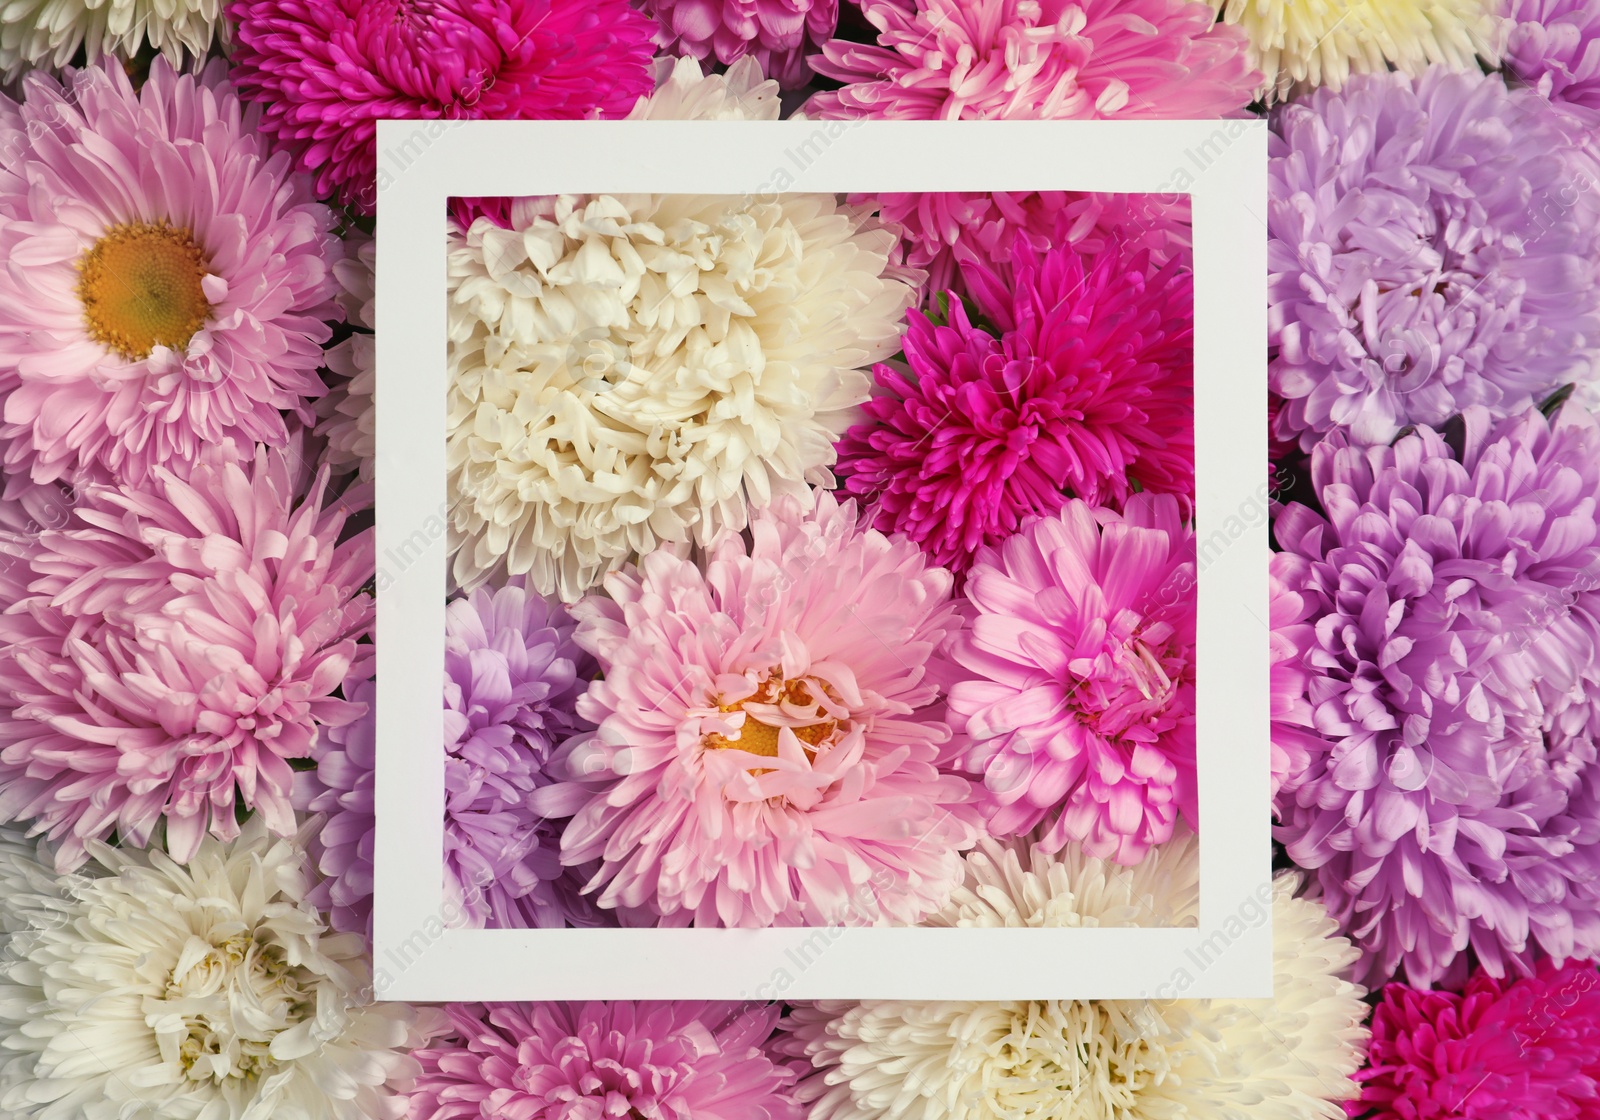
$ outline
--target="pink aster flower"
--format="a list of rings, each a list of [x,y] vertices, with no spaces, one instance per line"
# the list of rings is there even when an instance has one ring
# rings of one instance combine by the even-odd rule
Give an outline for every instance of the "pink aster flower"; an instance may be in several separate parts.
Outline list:
[[[990,831],[1002,837],[1024,833],[1051,818],[1040,841],[1056,849],[1076,840],[1090,856],[1135,864],[1155,845],[1169,840],[1179,813],[1195,825],[1195,544],[1173,496],[1137,495],[1120,515],[1073,499],[1055,516],[1036,519],[995,549],[983,549],[965,587],[975,616],[956,648],[957,661],[975,678],[954,684],[948,704],[957,725],[972,739],[960,762],[983,778],[991,799]]]
[[[1318,748],[1315,727],[1315,709],[1306,696],[1310,676],[1301,659],[1301,653],[1315,641],[1312,619],[1317,607],[1313,599],[1295,589],[1306,585],[1305,558],[1286,553],[1274,554],[1269,573],[1271,728],[1271,791],[1275,800],[1282,789],[1292,792]]]
[[[956,257],[989,261],[1009,253],[1014,239],[1021,234],[1032,248],[1041,252],[1055,246],[1069,246],[1088,256],[1097,255],[1115,238],[1128,252],[1147,249],[1157,266],[1178,258],[1184,265],[1192,264],[1192,228],[1188,196],[1053,191],[1049,192],[926,192],[852,196],[852,203],[876,206],[884,223],[901,234],[906,246],[905,264],[927,271],[929,292],[965,291]]]
[[[336,694],[361,652],[356,639],[370,627],[373,602],[359,590],[373,568],[369,533],[339,542],[347,511],[336,505],[323,509],[325,471],[303,502],[294,502],[291,466],[282,454],[262,451],[251,465],[200,463],[187,482],[158,467],[146,488],[95,486],[84,491],[69,527],[3,542],[10,561],[0,572],[0,639],[8,654],[0,660],[0,821],[35,819],[34,831],[48,834],[63,870],[85,861],[84,840],[110,835],[139,847],[165,819],[167,849],[180,863],[191,859],[207,831],[225,841],[237,835],[236,804],[258,811],[274,834],[294,835],[291,759],[309,758],[320,729],[351,722],[362,710]]]
[[[177,74],[160,58],[137,93],[119,66],[78,70],[65,87],[41,72],[26,78],[20,105],[0,97],[0,258],[13,266],[0,272],[0,390],[4,390],[4,468],[38,482],[145,481],[159,465],[180,472],[205,453],[241,460],[259,443],[282,447],[289,442],[284,410],[311,418],[307,401],[324,393],[317,374],[330,319],[341,318],[332,263],[341,256],[328,209],[312,201],[309,181],[290,173],[287,158],[268,158],[257,133],[259,113],[243,109],[216,61],[199,76]]]
[[[655,16],[662,28],[657,41],[672,54],[729,64],[747,55],[756,58],[764,72],[787,89],[803,87],[813,78],[805,57],[833,36],[839,20],[839,0],[641,0],[641,8]]]
[[[412,1052],[422,1068],[409,1099],[408,1120],[483,1120],[490,1117],[520,1120],[617,1120],[636,1116],[652,1120],[801,1120],[804,1112],[792,1096],[796,1072],[771,1058],[764,1048],[778,1018],[778,1007],[728,1003],[615,1001],[610,1003],[456,1004],[444,1008],[454,1033],[440,1044]]]
[[[1600,981],[1593,964],[1570,963],[1559,968],[1545,962],[1534,975],[1511,981],[1478,972],[1461,992],[1419,990],[1400,984],[1386,985],[1373,1017],[1368,1068],[1357,1075],[1362,1097],[1346,1106],[1351,1116],[1383,1120],[1600,1120]]]
[[[662,551],[605,579],[606,598],[593,594],[575,606],[578,644],[595,655],[603,672],[577,704],[579,714],[599,726],[596,736],[569,740],[556,755],[551,770],[565,781],[535,794],[536,808],[576,812],[562,836],[563,860],[570,864],[603,861],[590,884],[603,908],[648,906],[670,923],[709,926],[825,925],[855,915],[862,921],[912,923],[941,906],[963,874],[958,851],[975,843],[978,829],[971,782],[942,769],[952,741],[941,703],[951,670],[944,648],[960,626],[949,573],[929,566],[913,544],[857,527],[854,505],[820,491],[812,500],[786,494],[752,517],[752,545],[730,534],[711,548],[704,568]]]
[[[1247,39],[1239,29],[1218,23],[1210,5],[1186,0],[860,0],[861,13],[879,32],[876,45],[833,39],[811,63],[818,73],[847,83],[841,90],[817,94],[808,104],[808,113],[821,118],[880,117],[907,119],[1038,118],[1122,119],[1210,117],[1242,111],[1252,100],[1261,79],[1246,59]]]
[[[236,0],[227,11],[235,26],[234,77],[246,97],[265,106],[260,128],[292,154],[300,167],[315,174],[318,192],[371,214],[391,171],[377,162],[377,119],[575,119],[625,116],[640,96],[650,93],[653,21],[622,0]]]
[[[1053,514],[1072,495],[1095,505],[1121,505],[1135,488],[1190,497],[1193,490],[1193,274],[1175,262],[1157,270],[1146,252],[1130,252],[1113,240],[1097,257],[1086,257],[1068,246],[1037,250],[1019,233],[1009,263],[965,262],[974,307],[990,326],[974,326],[960,299],[949,302],[949,324],[936,326],[924,313],[910,312],[904,344],[905,369],[883,363],[874,369],[879,391],[862,408],[866,420],[850,429],[838,445],[838,470],[848,491],[868,501],[878,529],[903,532],[922,546],[936,563],[963,573],[980,546],[999,544],[1032,515]]]

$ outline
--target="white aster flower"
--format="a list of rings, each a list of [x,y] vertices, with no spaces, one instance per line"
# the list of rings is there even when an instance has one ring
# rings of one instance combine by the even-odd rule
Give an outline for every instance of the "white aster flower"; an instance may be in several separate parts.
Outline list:
[[[309,864],[297,841],[268,838],[257,816],[227,845],[208,837],[188,867],[157,851],[118,850],[95,842],[93,873],[54,879],[14,841],[0,845],[0,911],[10,935],[0,953],[0,1114],[16,1120],[365,1120],[403,1116],[403,1103],[384,1088],[419,1068],[403,1051],[431,1034],[437,1014],[372,1000],[363,937],[327,934],[317,910],[305,901]]]
[[[1390,65],[1413,76],[1437,62],[1458,70],[1477,70],[1478,56],[1493,64],[1498,58],[1507,26],[1493,0],[1210,0],[1225,22],[1242,27],[1251,44],[1250,61],[1264,74],[1263,95],[1268,102],[1284,99],[1293,91],[1317,87],[1341,88],[1351,72],[1387,71]]]
[[[337,471],[358,468],[361,481],[372,481],[375,455],[375,371],[374,350],[375,240],[353,231],[345,236],[347,245],[355,242],[355,249],[333,267],[341,289],[339,300],[349,322],[357,328],[349,337],[326,349],[324,359],[327,369],[336,376],[326,395],[315,405],[318,417],[316,432],[326,442],[326,460]]]
[[[784,1023],[780,1051],[810,1060],[815,1070],[796,1089],[813,1120],[1344,1120],[1340,1101],[1357,1095],[1350,1077],[1362,1065],[1365,1043],[1363,989],[1344,978],[1359,954],[1337,931],[1320,902],[1294,898],[1300,878],[1285,872],[1274,886],[1275,998],[1268,1000],[1048,1001],[907,1003],[898,1001],[830,1002],[797,1006]]]
[[[69,63],[81,45],[91,61],[108,52],[131,59],[146,42],[177,64],[185,53],[191,59],[204,55],[217,35],[226,35],[221,0],[0,0],[0,70],[8,81],[28,66],[61,67]]]
[[[764,78],[758,60],[746,55],[731,65],[725,74],[703,74],[698,61],[688,57],[675,58],[663,57],[655,60],[657,88],[651,96],[641,99],[629,115],[629,120],[778,120],[781,112],[780,89],[777,81]]]
[[[1039,928],[1194,926],[1198,916],[1198,846],[1193,832],[1180,824],[1171,841],[1156,847],[1138,864],[1126,866],[1084,854],[1076,844],[1055,855],[1035,844],[1034,834],[1005,841],[986,839],[964,856],[965,879],[943,911],[923,923],[929,926]]]
[[[724,530],[743,530],[749,506],[764,507],[777,494],[833,484],[834,445],[871,391],[870,364],[894,354],[913,289],[884,274],[897,241],[887,229],[867,229],[831,195],[790,194],[758,197],[671,195],[573,196],[518,202],[511,231],[480,217],[465,235],[453,228],[449,259],[450,322],[448,440],[455,580],[469,589],[495,573],[526,574],[538,591],[572,601],[622,562],[662,546],[706,545]]]

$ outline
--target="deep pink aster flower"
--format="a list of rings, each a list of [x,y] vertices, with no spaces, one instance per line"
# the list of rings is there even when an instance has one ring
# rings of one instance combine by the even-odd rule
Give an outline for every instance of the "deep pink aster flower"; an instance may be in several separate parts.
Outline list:
[[[1597,1120],[1600,1116],[1600,981],[1593,964],[1571,963],[1560,969],[1545,962],[1536,975],[1510,981],[1479,972],[1461,992],[1417,990],[1398,983],[1385,986],[1373,1018],[1368,1068],[1357,1075],[1363,1095],[1346,1106],[1350,1115],[1373,1120]]]
[[[1282,108],[1269,141],[1269,383],[1285,402],[1276,419],[1278,434],[1310,450],[1325,433],[1339,428],[1359,443],[1387,444],[1410,424],[1441,425],[1469,406],[1482,405],[1499,417],[1518,413],[1567,383],[1595,386],[1600,377],[1594,342],[1600,333],[1600,174],[1583,129],[1530,89],[1508,90],[1498,74],[1458,73],[1437,65],[1415,80],[1401,73],[1356,74],[1339,93],[1323,89]]]
[[[861,408],[867,419],[849,430],[838,446],[838,470],[848,491],[868,501],[878,529],[904,532],[942,566],[965,572],[979,546],[999,544],[1031,515],[1054,513],[1072,495],[1096,505],[1120,505],[1134,488],[1190,496],[1193,490],[1193,321],[1192,274],[1176,263],[1157,270],[1146,252],[1128,253],[1115,240],[1093,259],[1066,246],[1037,251],[1019,234],[1008,265],[968,260],[965,268],[976,309],[992,327],[974,326],[959,298],[950,302],[948,325],[935,326],[924,313],[910,312],[904,344],[906,370],[882,363],[874,370],[879,392]]]
[[[1294,746],[1312,751],[1304,771],[1279,794],[1280,837],[1293,861],[1313,871],[1330,911],[1366,953],[1365,977],[1380,981],[1401,968],[1414,985],[1461,974],[1469,948],[1492,976],[1527,969],[1537,950],[1558,959],[1600,953],[1600,703],[1600,599],[1594,575],[1600,568],[1600,426],[1585,410],[1568,404],[1549,422],[1537,410],[1494,424],[1485,408],[1469,409],[1457,446],[1424,427],[1390,447],[1358,448],[1335,433],[1314,451],[1311,474],[1326,516],[1292,503],[1277,517],[1275,571],[1285,590],[1302,598],[1301,610],[1274,612],[1278,638],[1295,645],[1314,731],[1293,726]]]
[[[1114,239],[1130,252],[1146,248],[1158,266],[1175,259],[1192,266],[1192,228],[1188,196],[1054,191],[1050,192],[930,192],[852,196],[852,203],[876,206],[883,222],[898,231],[907,245],[905,264],[928,271],[928,292],[966,291],[956,262],[958,253],[982,261],[1006,255],[1019,233],[1037,251],[1069,245],[1085,255],[1098,255]]]
[[[982,776],[992,801],[991,832],[1002,837],[1026,832],[1050,819],[1041,841],[1057,849],[1075,840],[1092,856],[1133,864],[1170,837],[1179,812],[1197,824],[1195,773],[1195,544],[1173,496],[1137,495],[1120,515],[1073,499],[1057,515],[1036,519],[995,549],[983,549],[965,587],[975,618],[957,646],[957,660],[975,678],[954,684],[948,706],[972,742],[961,762]]]
[[[662,27],[658,40],[669,53],[729,64],[748,54],[757,59],[764,73],[787,89],[805,86],[813,76],[805,57],[833,36],[839,20],[839,0],[640,0],[642,8],[656,17]]]
[[[623,0],[237,0],[227,11],[235,25],[234,78],[245,96],[265,105],[260,128],[293,154],[300,167],[315,174],[318,192],[370,213],[392,170],[377,161],[375,122],[380,119],[575,119],[624,116],[653,86],[650,69],[654,23]],[[398,170],[410,156],[403,152],[392,155]]]
[[[602,907],[650,907],[670,924],[739,926],[822,925],[845,920],[913,922],[941,906],[963,873],[958,850],[974,843],[978,833],[972,783],[942,769],[952,738],[940,703],[951,672],[944,648],[960,626],[949,573],[929,566],[913,544],[856,527],[853,503],[838,504],[825,490],[810,499],[785,494],[751,518],[753,545],[731,534],[712,547],[704,569],[662,550],[605,579],[606,598],[593,594],[574,607],[578,644],[596,656],[603,674],[579,701],[578,713],[599,726],[595,737],[568,740],[551,765],[564,783],[536,792],[534,806],[550,813],[575,812],[562,837],[563,860],[570,864],[603,861],[590,886]]]
[[[290,173],[286,157],[268,158],[257,132],[259,113],[242,109],[216,61],[198,77],[177,74],[160,58],[137,93],[119,66],[78,70],[64,87],[42,72],[27,77],[20,106],[0,97],[0,258],[13,266],[0,272],[0,391],[4,391],[4,467],[36,482],[144,481],[158,465],[182,472],[202,454],[249,458],[256,444],[288,445],[285,409],[310,419],[309,400],[325,392],[316,374],[330,330],[324,321],[341,317],[332,265],[341,255],[328,208],[312,201],[309,179]]]
[[[1505,15],[1512,23],[1502,61],[1507,76],[1531,86],[1554,101],[1586,110],[1600,111],[1600,30],[1600,3],[1595,0],[1510,0]]]
[[[336,695],[362,650],[356,639],[371,625],[372,601],[359,590],[374,567],[369,533],[338,542],[347,512],[337,505],[323,509],[325,471],[304,502],[294,503],[291,466],[282,454],[261,451],[253,465],[201,463],[187,483],[158,468],[147,488],[96,486],[84,491],[69,527],[5,541],[0,636],[0,821],[35,819],[34,830],[49,834],[63,870],[84,862],[84,840],[110,835],[139,847],[164,818],[167,848],[180,863],[192,858],[207,830],[223,840],[237,836],[236,801],[259,812],[275,834],[294,835],[291,759],[309,757],[320,728],[348,724],[362,709]]]
[[[796,1075],[787,1065],[776,1062],[763,1050],[778,1018],[778,1007],[727,1003],[617,1001],[612,1003],[456,1004],[444,1008],[454,1032],[444,1043],[413,1052],[422,1068],[409,1099],[408,1120],[621,1120],[630,1117],[652,1120],[801,1120],[804,1111],[791,1096]]]
[[[1044,118],[1122,119],[1212,117],[1243,110],[1262,80],[1246,60],[1247,38],[1238,28],[1218,23],[1210,5],[1184,0],[860,0],[861,13],[880,31],[876,45],[830,40],[811,64],[818,73],[847,83],[842,90],[817,94],[808,104],[808,113],[821,118],[880,117],[909,119]]]

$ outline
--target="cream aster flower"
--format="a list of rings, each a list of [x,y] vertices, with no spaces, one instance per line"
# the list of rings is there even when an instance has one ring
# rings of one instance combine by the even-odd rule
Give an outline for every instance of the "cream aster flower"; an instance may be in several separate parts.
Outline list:
[[[59,68],[70,62],[81,45],[91,61],[108,52],[130,59],[146,43],[178,63],[185,53],[192,59],[204,55],[215,37],[227,34],[220,0],[0,0],[0,69],[8,81],[29,65]]]
[[[725,74],[702,74],[699,62],[691,57],[673,58],[663,57],[655,60],[657,88],[652,95],[639,101],[627,119],[682,120],[778,120],[781,112],[780,89],[778,81],[764,78],[759,62],[753,56],[745,56],[730,66]]]
[[[338,472],[357,468],[362,481],[372,481],[375,455],[375,371],[374,350],[375,240],[351,231],[345,242],[355,246],[333,269],[341,289],[339,300],[349,322],[357,328],[349,337],[328,348],[323,360],[335,379],[328,392],[316,405],[318,419],[316,433],[326,441],[326,461]]]
[[[1415,76],[1430,64],[1441,63],[1458,70],[1477,70],[1477,56],[1493,63],[1498,57],[1507,28],[1493,0],[1210,0],[1225,22],[1242,27],[1251,42],[1250,61],[1264,74],[1263,97],[1269,102],[1286,98],[1292,91],[1320,86],[1340,89],[1351,72],[1387,71],[1390,65]]]
[[[1344,1120],[1340,1101],[1357,1095],[1350,1077],[1362,1064],[1365,1042],[1363,989],[1344,978],[1357,956],[1318,902],[1294,898],[1299,876],[1285,872],[1274,886],[1275,996],[1272,1000],[1052,1001],[908,1003],[893,1001],[799,1005],[784,1022],[779,1051],[810,1060],[815,1070],[797,1088],[799,1099],[811,1105],[810,1120],[1246,1120]]]
[[[1171,841],[1155,847],[1141,863],[1126,866],[1084,854],[1078,845],[1070,845],[1058,855],[1036,846],[1037,833],[1002,841],[987,838],[965,856],[965,878],[944,910],[922,924],[947,927],[1162,927],[1195,925],[1198,915],[1198,847],[1194,834],[1180,822]]]
[[[884,275],[897,241],[887,229],[868,229],[830,195],[790,194],[773,197],[667,195],[569,196],[517,203],[509,231],[485,217],[451,233],[448,441],[455,579],[468,588],[496,573],[526,574],[538,591],[572,601],[624,561],[664,545],[707,544],[722,531],[744,529],[749,506],[765,507],[776,494],[833,484],[834,445],[871,391],[870,365],[895,352],[912,287]]]
[[[268,838],[257,816],[230,845],[208,838],[191,864],[182,867],[159,851],[125,851],[95,843],[93,873],[52,880],[12,839],[0,844],[0,927],[12,932],[0,954],[0,1111],[16,1120],[124,1120],[131,1117],[189,1120],[365,1120],[403,1116],[403,1104],[385,1091],[390,1082],[413,1076],[419,1067],[402,1051],[431,1034],[437,1014],[371,1000],[364,940],[359,934],[329,935],[306,897],[309,864],[296,841]]]

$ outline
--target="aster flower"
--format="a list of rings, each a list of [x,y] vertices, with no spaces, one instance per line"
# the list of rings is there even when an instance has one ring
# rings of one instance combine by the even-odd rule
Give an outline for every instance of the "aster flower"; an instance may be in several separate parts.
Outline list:
[[[1361,1072],[1362,1096],[1351,1112],[1375,1120],[1409,1120],[1414,1117],[1457,1117],[1461,1120],[1545,1120],[1556,1117],[1589,1120],[1600,1115],[1600,982],[1593,964],[1570,963],[1560,968],[1545,961],[1536,974],[1513,980],[1476,973],[1461,992],[1416,990],[1401,984],[1386,985],[1373,1017],[1369,1067]]]
[[[802,1112],[791,1096],[796,1074],[762,1051],[777,1017],[777,1008],[746,1004],[618,1001],[609,1003],[457,1004],[444,1008],[454,1032],[447,1041],[415,1053],[423,1068],[410,1099],[407,1120],[475,1120],[489,1116],[514,1116],[521,1120],[580,1120],[585,1117],[641,1116],[659,1120],[801,1120]]]
[[[1316,731],[1315,708],[1307,696],[1311,676],[1301,655],[1317,641],[1313,618],[1318,606],[1316,598],[1295,589],[1308,585],[1308,560],[1291,552],[1275,555],[1269,573],[1271,725],[1271,790],[1275,803],[1281,791],[1293,792],[1314,754],[1320,751]]]
[[[296,771],[292,796],[296,810],[317,815],[323,823],[309,848],[320,875],[306,896],[327,918],[329,926],[342,932],[370,933],[374,871],[375,827],[376,680],[359,677],[344,681],[340,690],[342,697],[362,710],[359,716],[344,724],[322,730],[313,749],[314,769]]]
[[[0,660],[0,821],[35,819],[34,831],[48,833],[64,870],[86,859],[85,841],[117,833],[120,842],[142,846],[165,818],[168,849],[182,863],[194,857],[207,830],[223,840],[237,836],[236,803],[256,810],[279,836],[295,833],[290,760],[309,756],[319,728],[348,724],[361,710],[335,694],[361,653],[355,640],[371,626],[372,600],[358,590],[373,570],[369,533],[339,542],[346,511],[323,507],[324,471],[305,500],[294,502],[291,466],[283,455],[262,451],[253,466],[199,464],[188,482],[158,469],[148,489],[99,486],[86,489],[68,527],[3,543],[11,561],[0,572],[0,635],[8,654]]]
[[[839,19],[839,0],[641,0],[641,7],[661,24],[657,41],[670,53],[726,64],[752,58],[786,89],[806,86],[813,76],[805,58],[833,36]]]
[[[781,114],[780,86],[777,80],[764,77],[762,65],[753,57],[746,56],[735,62],[724,73],[702,72],[701,66],[691,58],[659,58],[654,61],[655,92],[637,103],[627,118],[632,120],[778,120]]]
[[[340,254],[328,209],[311,201],[308,182],[289,173],[284,159],[267,159],[257,137],[257,114],[243,110],[217,61],[198,76],[178,74],[160,58],[137,93],[119,66],[79,70],[65,87],[40,72],[26,78],[20,106],[0,97],[0,257],[17,266],[0,273],[0,389],[4,389],[4,467],[40,483],[120,480],[142,485],[159,465],[179,471],[206,453],[248,459],[257,443],[283,447],[290,441],[283,410],[301,410],[324,390],[316,374],[330,330],[324,320],[338,317],[332,263]]]
[[[1269,102],[1286,98],[1293,90],[1321,86],[1337,91],[1349,81],[1352,72],[1386,72],[1391,65],[1414,76],[1436,62],[1458,71],[1477,71],[1477,57],[1494,62],[1503,33],[1495,0],[1256,0],[1209,0],[1226,24],[1239,27],[1248,37],[1250,65],[1263,73],[1262,97]]]
[[[475,926],[558,927],[566,923],[571,908],[580,919],[593,907],[575,900],[577,882],[562,882],[558,826],[528,809],[531,792],[551,782],[545,770],[556,743],[582,727],[572,708],[583,687],[577,673],[587,660],[573,641],[574,624],[563,609],[515,585],[492,592],[484,588],[448,604],[446,615],[445,734],[446,892]]]
[[[1562,104],[1588,110],[1600,110],[1600,55],[1593,44],[1600,35],[1600,5],[1593,0],[1510,0],[1505,15],[1512,24],[1502,59],[1506,74],[1538,90],[1542,94]]]
[[[348,321],[357,328],[351,335],[326,350],[324,362],[335,378],[326,396],[318,402],[316,433],[326,442],[326,461],[337,470],[356,469],[362,482],[371,482],[375,465],[375,361],[374,350],[375,240],[355,232],[347,235],[348,256],[334,264],[334,274],[341,290],[339,297]]]
[[[1470,409],[1456,445],[1425,427],[1387,447],[1361,449],[1333,435],[1312,455],[1312,478],[1326,516],[1292,503],[1277,517],[1274,573],[1308,608],[1276,615],[1279,638],[1294,644],[1315,729],[1293,728],[1311,757],[1299,777],[1280,793],[1278,835],[1294,862],[1313,871],[1330,910],[1367,954],[1366,975],[1383,980],[1401,968],[1411,983],[1425,985],[1461,975],[1469,947],[1491,976],[1527,970],[1537,950],[1557,959],[1600,953],[1600,895],[1593,870],[1600,851],[1600,773],[1595,764],[1600,721],[1600,612],[1592,574],[1600,565],[1595,509],[1600,492],[1600,425],[1584,410],[1567,406],[1549,421],[1538,410],[1494,425],[1483,408]]]
[[[810,61],[817,73],[846,83],[841,90],[817,94],[808,103],[807,114],[820,118],[881,117],[901,119],[1121,119],[1213,117],[1245,109],[1260,78],[1246,58],[1246,38],[1236,29],[1219,25],[1204,4],[1180,0],[858,0],[862,14],[879,32],[876,45],[833,39]]]
[[[962,875],[958,850],[973,845],[977,832],[971,783],[941,770],[952,736],[943,718],[941,690],[951,671],[944,648],[960,625],[948,573],[930,567],[911,543],[856,528],[853,503],[838,504],[825,490],[811,499],[785,495],[752,520],[752,545],[732,533],[711,548],[704,570],[663,550],[605,579],[606,597],[591,594],[575,607],[577,644],[597,657],[602,673],[578,702],[578,713],[599,727],[595,736],[570,739],[557,753],[550,769],[562,781],[535,794],[535,808],[575,813],[562,835],[562,859],[569,864],[603,861],[589,885],[602,907],[648,906],[671,924],[746,926],[913,922],[943,905]]]
[[[227,12],[236,25],[233,77],[247,98],[263,103],[261,128],[306,171],[315,174],[318,193],[370,214],[391,173],[377,164],[376,121],[380,119],[575,119],[624,116],[650,87],[653,23],[624,0],[336,0],[234,0]]]
[[[928,271],[928,291],[966,293],[957,257],[987,261],[1008,255],[1018,235],[1035,251],[1068,246],[1089,257],[1103,253],[1114,240],[1129,254],[1146,249],[1157,266],[1179,259],[1187,267],[1192,261],[1192,232],[1189,199],[1185,196],[1054,191],[1050,192],[925,192],[851,196],[852,203],[877,206],[883,222],[900,233],[907,247],[906,265]]]
[[[832,483],[833,446],[870,390],[870,374],[859,368],[895,352],[911,288],[883,275],[896,238],[839,209],[832,195],[787,194],[773,200],[710,196],[572,196],[514,202],[515,230],[480,219],[451,242],[448,453],[455,580],[469,589],[497,572],[527,576],[535,590],[571,601],[629,558],[663,545],[709,544],[721,531],[743,529],[749,508],[768,505],[774,495]]]
[[[1121,515],[1073,499],[1055,516],[1036,519],[996,549],[983,549],[965,587],[973,612],[972,628],[960,637],[954,656],[972,679],[957,681],[949,696],[953,721],[972,741],[960,757],[963,767],[982,776],[990,796],[990,832],[1007,837],[1048,822],[1041,840],[1055,850],[1077,841],[1088,855],[1134,864],[1171,837],[1180,812],[1192,824],[1195,817],[1195,545],[1174,498],[1137,495]]]
[[[1269,300],[1270,386],[1286,402],[1277,419],[1279,434],[1309,450],[1325,432],[1343,428],[1361,443],[1387,443],[1409,424],[1439,425],[1468,406],[1483,405],[1502,417],[1520,411],[1563,384],[1596,379],[1593,339],[1600,337],[1600,198],[1574,185],[1596,177],[1579,128],[1531,89],[1508,91],[1499,75],[1457,74],[1435,67],[1416,81],[1389,73],[1353,78],[1343,93],[1322,91],[1282,109],[1269,145]]]
[[[1144,860],[1131,868],[1096,858],[1073,844],[1056,854],[1030,834],[1002,841],[986,837],[965,857],[965,879],[944,909],[923,923],[928,926],[1038,928],[1195,926],[1198,918],[1199,859],[1195,835],[1180,823],[1169,841],[1152,849]]]
[[[773,1047],[815,1066],[795,1091],[813,1120],[973,1120],[1001,1116],[1034,1116],[1065,1120],[1168,1120],[1173,1117],[1250,1117],[1254,1120],[1344,1120],[1339,1102],[1357,1093],[1349,1077],[1359,1068],[1365,1039],[1363,991],[1344,977],[1356,954],[1316,902],[1294,897],[1298,876],[1279,875],[1271,899],[1274,945],[1274,998],[1261,1000],[1039,1001],[910,1003],[893,1001],[799,1004],[779,1026],[786,1034]],[[1251,899],[1251,921],[1265,919],[1268,910]]]
[[[1094,504],[1122,504],[1134,488],[1189,496],[1193,489],[1193,275],[1174,263],[1158,271],[1145,253],[1128,253],[1115,241],[1093,259],[1066,247],[1036,251],[1019,237],[1009,264],[993,265],[969,258],[966,269],[976,311],[993,326],[975,326],[961,300],[950,300],[947,324],[937,325],[925,314],[912,311],[903,343],[905,368],[883,363],[875,371],[879,392],[861,408],[866,420],[850,429],[839,445],[839,469],[848,492],[870,501],[877,528],[902,532],[921,545],[935,562],[962,573],[982,545],[998,545],[1032,515],[1054,514],[1072,494]]]
[[[8,0],[0,13],[0,73],[8,82],[27,66],[62,69],[82,50],[85,57],[97,61],[104,53],[131,59],[147,45],[177,64],[186,53],[192,60],[205,55],[215,38],[226,38],[227,26],[221,15],[222,0]]]
[[[230,845],[206,838],[185,865],[160,852],[111,848],[91,841],[95,862],[84,875],[41,884],[41,869],[20,869],[14,855],[0,862],[7,889],[0,901],[10,935],[0,953],[0,1109],[19,1120],[110,1120],[139,1115],[188,1120],[362,1120],[399,1117],[401,1103],[389,1090],[418,1070],[404,1051],[427,1038],[434,1015],[391,1002],[373,1002],[364,944],[358,936],[328,934],[306,896],[309,866],[295,841],[270,839],[258,817]]]

